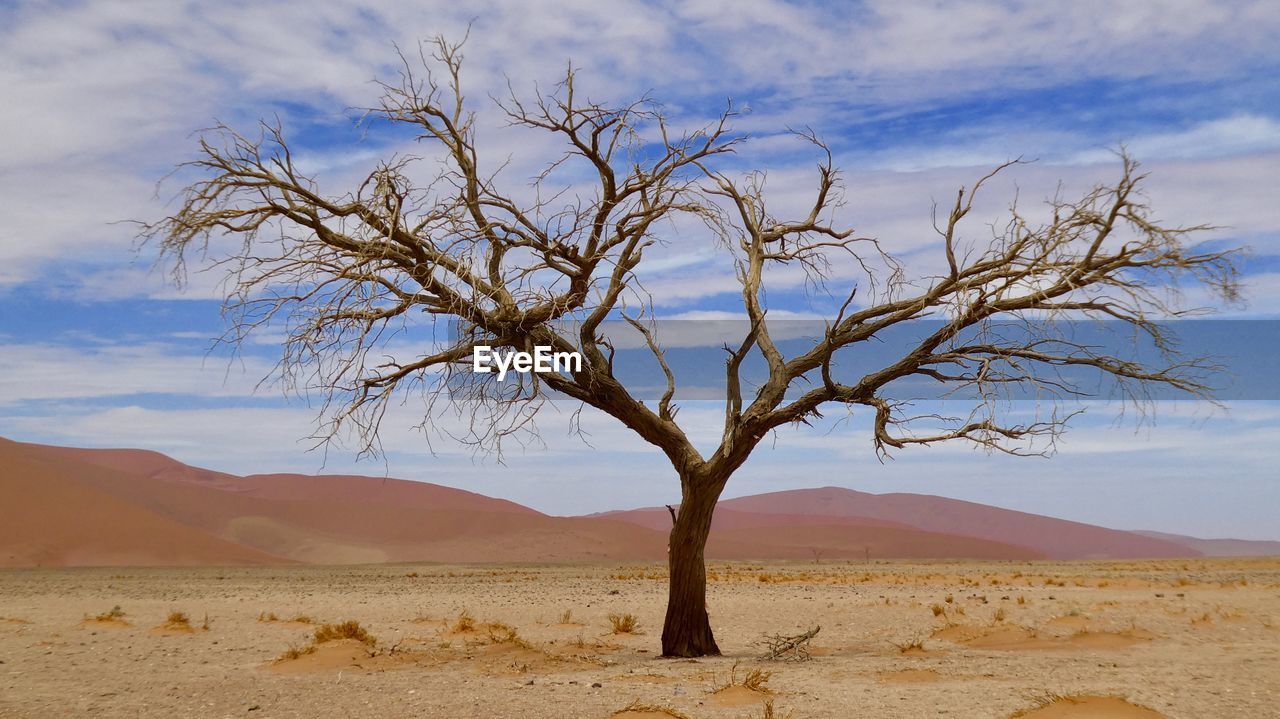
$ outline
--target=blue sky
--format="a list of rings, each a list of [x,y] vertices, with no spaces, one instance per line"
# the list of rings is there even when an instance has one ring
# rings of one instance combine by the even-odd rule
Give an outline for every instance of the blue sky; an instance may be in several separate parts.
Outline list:
[[[592,97],[620,101],[649,91],[676,123],[695,124],[714,116],[728,97],[745,110],[736,127],[754,136],[739,165],[766,167],[780,204],[799,200],[810,185],[814,158],[784,135],[787,126],[812,126],[832,144],[848,184],[842,219],[924,272],[935,261],[929,207],[1011,156],[1037,159],[990,189],[973,224],[997,220],[1015,190],[1031,205],[1061,184],[1068,193],[1115,176],[1114,147],[1123,142],[1150,172],[1150,204],[1170,224],[1219,224],[1204,240],[1251,248],[1245,268],[1246,305],[1219,308],[1225,318],[1280,318],[1280,117],[1280,11],[1269,2],[1078,3],[815,3],[756,2],[554,3],[369,3],[19,2],[0,5],[0,132],[6,141],[0,164],[0,436],[68,445],[147,447],[195,464],[231,471],[354,471],[436,481],[509,498],[558,514],[673,501],[678,488],[659,455],[604,417],[588,417],[591,447],[568,434],[568,407],[543,417],[545,447],[509,454],[503,466],[436,442],[434,455],[410,427],[418,420],[408,404],[387,418],[385,462],[359,463],[343,448],[307,452],[316,414],[305,402],[259,384],[278,356],[278,338],[262,334],[234,358],[209,346],[220,331],[218,276],[196,272],[183,290],[171,285],[124,220],[159,218],[178,185],[155,183],[194,151],[193,132],[217,119],[241,126],[278,115],[307,166],[338,191],[375,158],[413,145],[403,133],[361,132],[348,108],[370,105],[393,68],[394,49],[440,33],[458,38],[471,23],[465,74],[490,163],[513,157],[507,177],[528,178],[548,151],[490,116],[487,94],[554,82],[571,58]],[[829,484],[866,490],[934,493],[1120,527],[1278,539],[1280,403],[1251,401],[1216,410],[1192,403],[1162,404],[1155,424],[1116,419],[1114,408],[1091,407],[1051,460],[997,458],[959,445],[903,451],[884,464],[875,459],[861,415],[841,425],[780,433],[731,482],[728,495]],[[698,238],[677,238],[664,249],[647,281],[662,314],[715,318],[739,310],[731,265]],[[823,311],[784,276],[770,298],[774,310],[805,315]],[[700,442],[714,441],[719,408],[692,402],[682,414]]]

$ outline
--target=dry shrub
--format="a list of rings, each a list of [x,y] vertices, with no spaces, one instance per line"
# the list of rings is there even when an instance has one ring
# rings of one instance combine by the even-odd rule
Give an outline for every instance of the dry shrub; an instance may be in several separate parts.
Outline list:
[[[763,705],[762,710],[761,719],[792,719],[795,713],[788,711],[785,715],[778,713],[775,709],[773,699],[769,699]]]
[[[740,664],[736,661],[732,668],[728,682],[720,685],[713,686],[712,693],[726,690],[735,686],[740,686],[753,692],[766,693],[773,693],[766,685],[773,673],[756,668],[752,668],[739,677],[737,673]]]
[[[260,612],[257,620],[264,623],[269,622],[279,622],[279,617],[273,612]]]
[[[1003,622],[1006,618],[1006,613],[1003,607],[997,609],[993,616],[995,622]]]
[[[932,612],[935,617],[940,616],[944,616],[946,611],[945,607],[943,605],[935,603],[931,607]]]
[[[568,609],[563,612],[560,616],[559,621],[560,624],[569,624],[573,623],[572,610]]]
[[[511,644],[523,648],[531,648],[530,644],[518,635],[517,629],[502,622],[492,622],[486,625],[486,632],[491,643],[496,644]]]
[[[98,621],[117,621],[123,619],[126,615],[120,605],[115,605],[113,608],[106,612],[100,613],[92,618]]]
[[[280,655],[276,661],[282,661],[295,660],[312,653],[316,652],[316,647],[313,643],[300,648],[293,645]]]
[[[452,628],[454,632],[463,633],[467,633],[475,631],[476,627],[475,618],[465,609],[459,613],[459,614]]]
[[[168,616],[166,620],[167,625],[175,627],[190,627],[190,621],[189,617],[186,613],[178,611],[173,611]]]
[[[331,641],[345,639],[352,639],[373,647],[377,644],[377,638],[373,636],[354,619],[335,624],[324,624],[315,629],[312,642],[319,644]]]
[[[614,634],[638,634],[638,619],[632,614],[627,613],[625,614],[609,614],[608,619]]]
[[[630,712],[639,713],[654,713],[661,714],[678,719],[690,719],[689,716],[670,706],[649,704],[636,700],[630,704],[614,713],[615,716]]]
[[[923,639],[916,638],[903,643],[892,643],[903,654],[913,651],[924,651]]]
[[[288,620],[295,623],[310,624],[315,624],[316,620],[312,617],[308,615],[303,614],[295,615],[292,619]]]

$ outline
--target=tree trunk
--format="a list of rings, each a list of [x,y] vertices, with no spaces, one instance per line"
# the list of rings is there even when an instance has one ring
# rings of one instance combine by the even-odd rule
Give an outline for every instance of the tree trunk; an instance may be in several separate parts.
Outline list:
[[[663,657],[695,657],[721,654],[711,629],[706,608],[706,578],[704,552],[719,491],[695,490],[686,485],[684,496],[670,535],[669,550],[669,597],[662,637]]]

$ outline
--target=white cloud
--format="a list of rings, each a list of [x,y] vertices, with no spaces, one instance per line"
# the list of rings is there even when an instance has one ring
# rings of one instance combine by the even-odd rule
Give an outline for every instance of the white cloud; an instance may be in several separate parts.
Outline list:
[[[505,92],[505,74],[521,90],[555,81],[570,57],[582,68],[582,83],[595,97],[616,98],[653,89],[675,115],[704,116],[707,110],[688,101],[747,92],[772,97],[742,123],[775,132],[788,122],[811,123],[832,103],[920,105],[963,93],[1102,77],[1213,78],[1267,59],[1280,19],[1264,2],[1188,2],[1168,7],[1088,2],[1063,7],[1040,3],[926,5],[876,2],[858,8],[780,3],[595,3],[577,2],[491,3],[480,9],[440,3],[371,2],[358,8],[297,2],[212,6],[187,2],[98,2],[25,7],[10,13],[0,74],[8,99],[0,113],[0,133],[22,139],[6,152],[0,188],[13,209],[0,233],[1,285],[33,280],[47,264],[73,256],[106,265],[132,241],[128,228],[107,228],[109,220],[157,215],[158,207],[148,203],[152,181],[191,152],[190,132],[220,117],[238,124],[279,111],[288,123],[299,107],[333,117],[376,99],[373,77],[393,74],[392,42],[412,52],[418,39],[441,32],[457,38],[473,22],[466,71],[473,101]],[[1234,116],[1207,127],[1150,137],[1150,147],[1200,156],[1210,147],[1232,152],[1274,146],[1275,123],[1264,118]],[[983,156],[961,154],[945,162],[981,163]]]
[[[6,344],[0,347],[0,362],[6,369],[0,376],[0,407],[28,401],[49,401],[71,398],[107,398],[149,393],[197,395],[204,397],[247,397],[254,394],[254,386],[269,373],[272,363],[256,358],[243,358],[229,364],[226,359],[179,351],[159,343],[121,344],[84,341],[76,344]]]

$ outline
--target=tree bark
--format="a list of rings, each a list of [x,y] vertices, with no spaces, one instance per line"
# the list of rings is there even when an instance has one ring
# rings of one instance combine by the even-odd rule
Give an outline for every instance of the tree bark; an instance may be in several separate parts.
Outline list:
[[[691,488],[687,482],[683,499],[670,534],[669,551],[669,596],[662,637],[663,657],[695,657],[721,654],[710,626],[706,606],[706,578],[704,552],[719,491]]]

